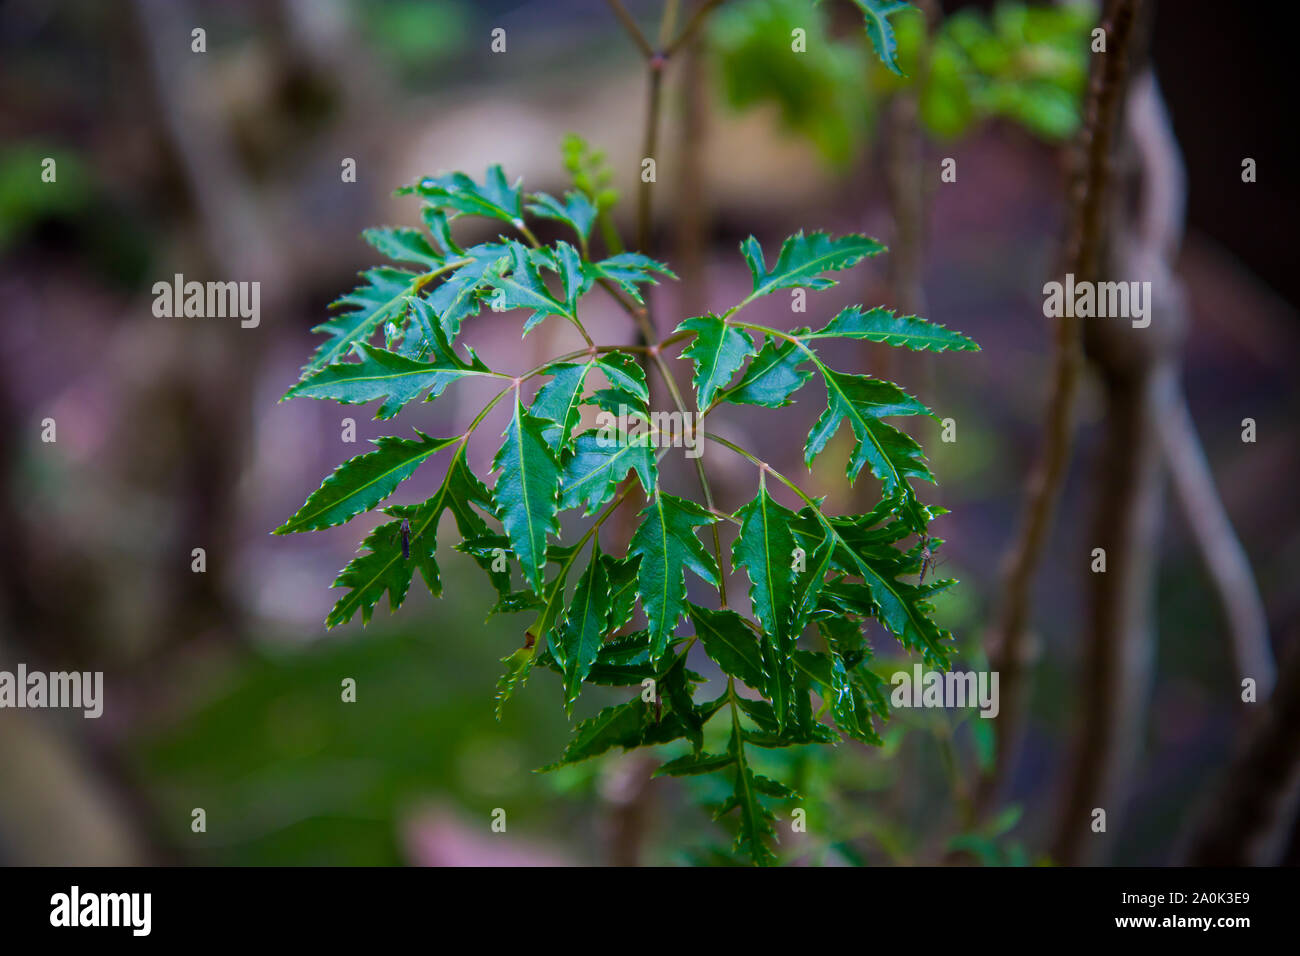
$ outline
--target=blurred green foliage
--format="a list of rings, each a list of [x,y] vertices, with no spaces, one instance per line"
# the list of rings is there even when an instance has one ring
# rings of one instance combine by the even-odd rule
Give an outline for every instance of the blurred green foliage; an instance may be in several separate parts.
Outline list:
[[[234,661],[224,674],[205,669],[201,685],[208,698],[138,741],[133,768],[166,825],[165,839],[189,862],[223,865],[382,865],[410,861],[400,828],[409,815],[431,804],[455,810],[472,833],[476,825],[488,837],[492,808],[506,808],[510,835],[562,846],[579,860],[591,814],[578,814],[575,800],[556,800],[548,777],[533,772],[562,747],[568,727],[551,694],[523,695],[496,722],[490,697],[502,645],[516,638],[499,619],[485,627],[474,610],[488,600],[465,570],[456,568],[460,601],[443,600],[434,612],[375,621],[365,633]],[[207,833],[191,833],[191,809],[206,809]],[[342,679],[356,679],[356,702],[342,702]],[[592,710],[608,701],[592,699]]]
[[[450,0],[368,0],[364,3],[357,3],[353,21],[364,28],[369,42],[388,66],[404,79],[415,79],[427,73],[431,67],[462,47],[470,29],[470,16],[465,4]]]
[[[609,251],[616,253],[623,251],[623,245],[612,218],[612,210],[620,198],[619,192],[612,187],[613,173],[604,150],[595,149],[579,134],[567,133],[561,143],[562,162],[576,189],[585,195],[597,210],[597,223],[604,241]]]
[[[125,288],[134,288],[147,274],[152,259],[154,238],[138,216],[131,214],[100,179],[92,165],[92,158],[77,150],[32,139],[0,147],[0,254],[10,253],[27,240],[51,228],[61,236],[65,250],[79,254],[92,272]],[[42,178],[47,158],[54,161],[55,181],[49,182]]]
[[[720,60],[720,77],[726,98],[733,108],[745,109],[769,102],[777,105],[783,123],[815,144],[822,154],[833,163],[845,164],[854,156],[870,130],[874,106],[873,98],[864,98],[870,53],[865,42],[831,42],[823,12],[809,0],[747,0],[720,8],[710,28],[710,41]],[[792,53],[792,33],[799,28],[807,32],[808,54]]]
[[[1092,3],[1080,0],[1055,6],[1002,2],[989,15],[968,8],[944,20],[926,46],[923,16],[913,8],[892,16],[903,77],[896,76],[872,54],[862,36],[835,37],[825,7],[810,0],[746,0],[720,9],[709,36],[720,65],[720,79],[727,102],[737,110],[773,102],[787,128],[808,138],[831,164],[844,166],[864,148],[882,106],[894,93],[914,87],[921,76],[920,117],[925,129],[936,138],[949,139],[969,134],[978,124],[995,119],[1007,120],[1050,142],[1067,138],[1076,130],[1087,77],[1090,32],[1097,15]],[[794,52],[794,30],[805,30],[807,52]]]
[[[974,10],[963,10],[944,21],[932,42],[928,75],[920,97],[921,119],[932,134],[946,138],[963,135],[980,122],[994,118],[1006,119],[1051,142],[1070,137],[1079,126],[1081,102],[1087,83],[1090,31],[1097,16],[1090,3],[1069,3],[1058,6],[1032,6],[1004,1],[987,17]],[[919,16],[899,17],[900,55],[905,64],[915,64],[922,44],[922,24]]]
[[[0,252],[5,252],[26,231],[41,221],[49,219],[71,219],[84,211],[94,197],[94,190],[88,181],[86,168],[76,155],[66,150],[35,142],[26,142],[0,148]],[[56,182],[46,182],[42,179],[43,163],[47,158],[55,161]]]

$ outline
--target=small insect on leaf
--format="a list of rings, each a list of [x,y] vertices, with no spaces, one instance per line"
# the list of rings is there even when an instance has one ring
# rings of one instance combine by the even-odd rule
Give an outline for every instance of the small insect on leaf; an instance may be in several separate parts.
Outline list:
[[[931,546],[934,539],[924,535],[921,539],[921,550],[920,554],[922,561],[918,579],[918,583],[924,583],[926,575],[934,573],[943,562],[937,555],[937,549]]]
[[[403,518],[397,533],[401,535],[402,545],[402,555],[404,561],[410,561],[410,548],[411,530],[409,518]]]

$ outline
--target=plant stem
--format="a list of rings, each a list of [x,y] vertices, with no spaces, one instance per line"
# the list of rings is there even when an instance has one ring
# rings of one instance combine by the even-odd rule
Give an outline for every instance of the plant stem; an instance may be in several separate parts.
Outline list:
[[[655,53],[637,24],[619,0],[606,0],[646,59],[648,78],[648,101],[643,134],[643,159],[655,159],[662,100],[663,73],[668,61],[667,53]],[[660,22],[658,41],[661,49],[676,50],[703,23],[707,14],[717,3],[708,1],[700,7],[676,41],[670,42],[679,6],[679,0],[666,0]],[[638,195],[637,228],[637,248],[644,254],[649,247],[651,228],[651,181],[646,180],[643,172]],[[648,307],[637,309],[625,300],[610,283],[602,281],[602,285],[617,299],[638,325],[641,346],[655,341],[656,333]],[[662,343],[648,350],[684,420],[689,412],[670,369],[659,354]],[[711,525],[715,556],[719,566],[719,590],[721,607],[728,605],[720,537],[716,522]],[[717,510],[702,460],[696,457],[695,462],[698,479],[709,511]]]
[[[764,472],[770,474],[785,485],[802,500],[811,507],[821,516],[821,511],[817,502],[797,485],[778,471],[742,447],[722,437],[710,432],[705,432],[704,437],[724,446],[753,463]]]

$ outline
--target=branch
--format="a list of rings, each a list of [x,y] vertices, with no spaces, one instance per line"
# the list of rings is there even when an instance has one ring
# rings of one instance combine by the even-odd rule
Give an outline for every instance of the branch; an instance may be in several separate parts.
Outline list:
[[[680,34],[664,50],[664,57],[669,58],[685,46],[706,21],[708,16],[714,9],[722,4],[726,0],[705,0],[696,10]]]
[[[1269,642],[1266,612],[1244,548],[1235,533],[1213,481],[1213,477],[1177,375],[1161,376],[1157,435],[1181,510],[1226,618],[1233,657],[1239,675],[1255,678],[1260,700],[1268,697],[1276,680],[1276,667]],[[1131,132],[1144,167],[1139,230],[1152,269],[1162,281],[1178,289],[1179,304],[1186,313],[1181,287],[1172,270],[1184,235],[1186,175],[1169,114],[1153,79],[1147,89],[1134,99]]]
[[[1066,316],[1059,318],[1055,334],[1051,392],[1049,396],[1042,451],[1034,469],[1017,534],[1004,559],[1003,596],[989,637],[995,669],[1000,673],[1003,707],[996,724],[997,746],[994,767],[982,785],[979,804],[984,811],[995,803],[1018,747],[1026,656],[1026,633],[1033,580],[1044,551],[1071,456],[1074,430],[1073,409],[1082,362],[1081,327],[1078,318]],[[1107,205],[1115,129],[1127,82],[1128,62],[1134,22],[1144,0],[1107,0],[1103,21],[1108,38],[1108,53],[1093,57],[1084,122],[1077,141],[1068,194],[1067,236],[1063,271],[1073,273],[1081,280],[1095,280],[1099,265],[1104,210]]]
[[[1158,436],[1177,499],[1207,574],[1221,604],[1228,627],[1234,663],[1239,676],[1255,678],[1260,700],[1268,698],[1278,677],[1268,635],[1268,624],[1265,609],[1246,553],[1231,524],[1222,501],[1215,488],[1212,473],[1196,431],[1184,393],[1176,379],[1171,379],[1163,397]]]
[[[654,52],[640,27],[620,0],[606,0],[607,4],[620,21],[627,32],[644,57],[648,60],[653,57]]]

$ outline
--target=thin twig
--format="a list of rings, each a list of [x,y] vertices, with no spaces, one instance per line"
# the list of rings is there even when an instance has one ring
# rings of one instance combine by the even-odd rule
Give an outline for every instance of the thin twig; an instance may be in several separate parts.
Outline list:
[[[606,0],[607,4],[618,18],[644,58],[649,59],[654,55],[653,49],[639,26],[620,0]]]
[[[669,58],[685,46],[706,21],[709,15],[714,9],[722,4],[726,0],[705,0],[695,11],[681,32],[664,50],[664,57]]]

